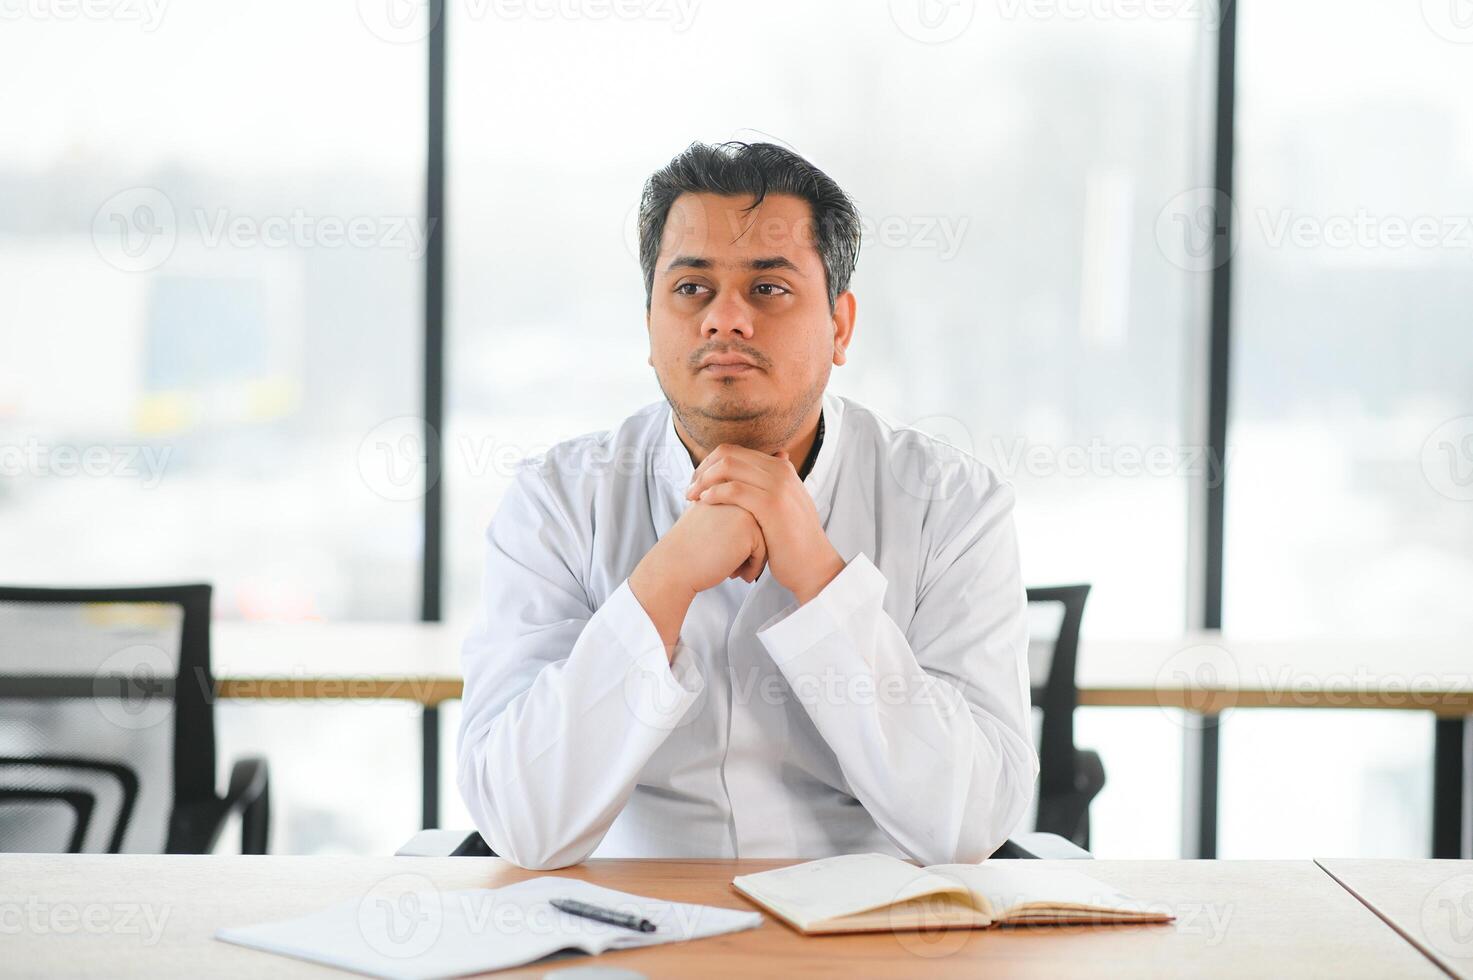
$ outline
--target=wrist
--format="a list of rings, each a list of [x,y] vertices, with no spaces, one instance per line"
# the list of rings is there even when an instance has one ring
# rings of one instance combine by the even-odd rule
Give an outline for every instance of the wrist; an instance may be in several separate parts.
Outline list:
[[[666,573],[652,549],[627,578],[630,589],[660,635],[668,657],[673,658],[683,621],[696,593],[688,586]]]
[[[805,605],[820,593],[846,568],[847,564],[835,550],[826,561],[819,563],[815,571],[793,586],[791,590],[801,606]]]

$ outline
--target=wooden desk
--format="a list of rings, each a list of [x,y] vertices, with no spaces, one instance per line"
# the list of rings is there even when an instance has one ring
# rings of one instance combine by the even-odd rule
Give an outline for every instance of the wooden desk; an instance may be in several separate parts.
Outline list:
[[[925,934],[907,933],[805,938],[768,916],[758,930],[678,945],[605,954],[597,963],[637,970],[652,978],[707,976],[1019,977],[1222,976],[1436,977],[1437,967],[1311,862],[1095,861],[1085,871],[1146,901],[1166,905],[1179,917],[1174,924],[1124,927],[1047,927]],[[212,940],[215,929],[306,913],[332,903],[363,898],[371,888],[396,875],[423,875],[441,889],[501,886],[533,875],[499,859],[188,856],[0,855],[0,928],[5,931],[2,972],[28,976],[83,975],[344,977],[337,971]],[[592,861],[555,873],[653,897],[738,908],[754,908],[728,885],[733,875],[768,869],[789,861]],[[507,977],[540,977],[552,968],[595,961],[567,960],[496,974]],[[132,909],[138,931],[123,931],[123,911]],[[149,932],[147,914],[163,927]]]
[[[1453,976],[1473,979],[1473,861],[1318,859],[1318,864],[1411,943]]]
[[[1181,708],[1197,721],[1185,731],[1187,757],[1184,792],[1187,854],[1215,857],[1220,713],[1230,708],[1357,708],[1431,711],[1435,716],[1433,857],[1459,857],[1472,815],[1462,804],[1473,761],[1473,728],[1466,719],[1473,714],[1473,648],[1465,640],[1428,638],[1400,642],[1341,639],[1262,640],[1230,636],[1217,631],[1196,631],[1174,639],[1085,641],[1079,654],[1078,683],[1081,706]],[[214,669],[219,697],[257,699],[396,698],[423,705],[423,825],[438,826],[440,705],[462,695],[458,648],[467,629],[459,623],[316,623],[277,625],[224,621],[213,624]]]

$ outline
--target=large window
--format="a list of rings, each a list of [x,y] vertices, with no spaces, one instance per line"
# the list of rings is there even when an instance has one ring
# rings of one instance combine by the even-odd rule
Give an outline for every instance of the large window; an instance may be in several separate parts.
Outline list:
[[[369,30],[350,4],[178,2],[166,4],[6,4],[0,31],[0,346],[0,582],[35,584],[120,584],[198,579],[214,582],[219,618],[409,619],[417,614],[421,526],[418,493],[394,482],[381,454],[399,416],[418,414],[426,59],[422,46],[390,44]],[[268,748],[275,780],[277,849],[312,850],[334,841],[381,850],[403,838],[405,826],[372,829],[376,806],[314,809],[313,786],[336,784],[338,800],[368,798],[387,784],[352,760],[305,753],[280,712],[227,703],[219,710],[222,755]],[[336,709],[343,742],[388,753],[415,744],[416,724],[378,725],[376,709]],[[405,768],[404,796],[415,800],[415,771]]]
[[[1414,683],[1417,636],[1467,634],[1473,627],[1473,387],[1473,144],[1473,25],[1459,20],[1456,3],[1317,2],[1244,4],[1240,14],[1233,376],[1224,625],[1237,633],[1395,638],[1409,645],[1395,663],[1345,666],[1406,670]],[[1360,712],[1336,719],[1315,713],[1241,714],[1225,727],[1223,853],[1263,855],[1266,840],[1295,853],[1426,854],[1430,720],[1422,714]],[[1255,803],[1267,790],[1281,803],[1270,809]],[[1339,821],[1320,819],[1326,810],[1347,815]],[[1265,770],[1265,755],[1286,761]]]
[[[446,459],[448,615],[464,619],[477,602],[484,531],[518,458],[582,432],[608,427],[660,394],[646,359],[644,296],[632,219],[644,177],[694,140],[781,141],[813,160],[856,198],[866,222],[855,286],[860,314],[849,365],[835,371],[833,389],[976,452],[1015,483],[1029,583],[1094,582],[1087,626],[1094,635],[1176,635],[1186,623],[1188,506],[1197,464],[1186,423],[1194,340],[1202,334],[1202,275],[1158,245],[1157,216],[1181,190],[1200,185],[1201,39],[1213,27],[1187,9],[1170,17],[1078,18],[1059,8],[953,5],[941,20],[920,18],[907,4],[750,2],[689,5],[646,3],[633,18],[571,19],[449,5],[449,374]],[[1109,753],[1124,786],[1136,765],[1160,793],[1161,826],[1139,821],[1128,801],[1096,822],[1100,838],[1151,852],[1174,849],[1177,728],[1156,711],[1136,725],[1103,733],[1156,732],[1163,754]]]

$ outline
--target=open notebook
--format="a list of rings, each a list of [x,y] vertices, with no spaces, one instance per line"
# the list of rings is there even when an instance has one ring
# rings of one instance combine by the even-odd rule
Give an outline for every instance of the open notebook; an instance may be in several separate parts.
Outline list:
[[[832,857],[732,879],[736,889],[804,934],[817,934],[949,928],[980,928],[1008,924],[1094,923],[1134,923],[1171,921],[1170,914],[1146,908],[1139,902],[1094,879],[1072,870],[1040,867],[1028,860],[991,861],[976,865],[952,864],[918,868],[892,856],[873,853]]]

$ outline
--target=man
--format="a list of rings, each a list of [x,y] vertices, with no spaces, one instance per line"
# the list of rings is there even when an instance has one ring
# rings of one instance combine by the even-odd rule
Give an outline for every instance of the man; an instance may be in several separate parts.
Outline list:
[[[851,400],[824,394],[832,366],[842,365],[854,334],[856,299],[848,287],[859,249],[859,215],[832,179],[795,154],[772,144],[693,145],[648,179],[639,212],[650,360],[666,398],[610,430],[562,443],[520,470],[488,530],[483,613],[463,649],[465,689],[457,778],[475,823],[495,852],[526,868],[556,868],[590,857],[812,857],[874,850],[927,863],[984,860],[1006,839],[1026,810],[1037,771],[1027,689],[1025,603],[1012,516],[1013,492],[978,462],[911,429],[896,429]]]

